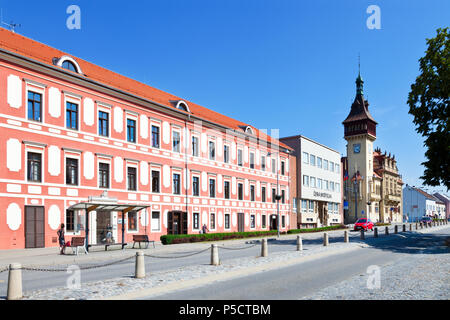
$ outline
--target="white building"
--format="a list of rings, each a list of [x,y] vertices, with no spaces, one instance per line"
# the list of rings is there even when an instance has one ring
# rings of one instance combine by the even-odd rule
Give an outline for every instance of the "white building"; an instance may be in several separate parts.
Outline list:
[[[281,141],[295,150],[294,154],[297,158],[297,195],[299,200],[298,211],[298,225],[301,227],[309,227],[335,225],[343,223],[342,198],[342,190],[341,157],[339,152],[306,137],[299,135],[291,137],[281,138]]]
[[[414,222],[419,221],[422,217],[426,216],[443,219],[445,218],[445,205],[442,201],[420,189],[413,186],[406,185],[403,191],[403,206],[405,218],[408,217],[408,222]]]

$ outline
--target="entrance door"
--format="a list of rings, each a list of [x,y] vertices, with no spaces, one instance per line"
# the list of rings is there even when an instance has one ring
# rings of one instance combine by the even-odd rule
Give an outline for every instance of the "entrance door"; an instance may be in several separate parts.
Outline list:
[[[97,244],[99,244],[109,242],[113,242],[112,236],[112,232],[111,213],[110,211],[97,211],[96,220],[96,236]]]
[[[177,211],[170,211],[168,214],[168,226],[167,233],[170,234],[187,234],[187,212]]]
[[[278,220],[277,215],[274,214],[269,217],[271,217],[270,222],[270,230],[278,230]]]
[[[245,226],[245,220],[244,213],[238,213],[238,232],[244,232]]]
[[[45,248],[45,232],[44,228],[45,224],[45,214],[44,207],[25,206],[25,248]]]

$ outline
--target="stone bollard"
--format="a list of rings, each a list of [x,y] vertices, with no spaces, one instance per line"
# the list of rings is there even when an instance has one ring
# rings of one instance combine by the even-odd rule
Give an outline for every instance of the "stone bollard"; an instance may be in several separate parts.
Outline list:
[[[17,300],[22,299],[23,295],[22,290],[22,268],[21,264],[17,263],[12,263],[14,264],[10,264],[9,269],[8,283],[7,292],[7,300]]]
[[[361,229],[360,234],[360,239],[363,240],[365,239],[365,233],[364,229]]]
[[[323,244],[324,246],[328,246],[329,242],[328,233],[324,233]]]
[[[415,228],[417,231],[418,229],[418,223],[416,221]]]
[[[218,266],[220,264],[219,260],[218,245],[216,244],[212,244],[211,247],[211,265]]]
[[[397,234],[398,232],[398,225],[395,225],[394,229],[394,233]]]
[[[212,244],[211,247],[211,265],[215,265],[216,266],[220,264],[219,257],[218,245],[216,244]]]
[[[378,238],[378,229],[376,226],[374,229],[374,237],[377,238]]]
[[[262,243],[261,250],[261,257],[267,257],[268,255],[268,248],[267,239],[262,239],[261,245]]]
[[[385,228],[385,234],[388,235],[389,235],[389,229],[387,225]]]
[[[348,230],[345,230],[344,233],[344,242],[347,243],[349,242],[349,234]]]
[[[303,249],[302,239],[298,234],[297,236],[297,251],[302,251]]]
[[[409,226],[410,226],[409,230],[412,231],[413,227],[412,229],[412,223],[410,223]]]
[[[144,255],[142,251],[137,251],[139,252],[136,252],[135,272],[135,278],[141,279],[139,278],[145,278],[145,266]]]
[[[423,224],[424,223],[420,222],[420,229],[423,229]]]
[[[404,223],[402,227],[402,232],[406,232],[406,226]]]

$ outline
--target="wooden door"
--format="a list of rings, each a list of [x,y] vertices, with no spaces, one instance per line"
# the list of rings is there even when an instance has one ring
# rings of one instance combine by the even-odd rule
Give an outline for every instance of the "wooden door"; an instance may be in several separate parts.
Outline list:
[[[45,212],[44,207],[25,206],[25,248],[45,248]]]
[[[245,228],[245,220],[244,213],[238,213],[238,232],[244,232]]]

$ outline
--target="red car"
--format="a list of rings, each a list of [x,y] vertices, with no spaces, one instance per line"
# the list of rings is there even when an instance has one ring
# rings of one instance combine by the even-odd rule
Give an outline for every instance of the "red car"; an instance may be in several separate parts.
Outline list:
[[[361,218],[355,223],[354,228],[355,231],[363,229],[366,231],[370,229],[372,232],[374,225],[370,219],[365,218]]]

